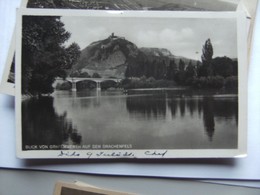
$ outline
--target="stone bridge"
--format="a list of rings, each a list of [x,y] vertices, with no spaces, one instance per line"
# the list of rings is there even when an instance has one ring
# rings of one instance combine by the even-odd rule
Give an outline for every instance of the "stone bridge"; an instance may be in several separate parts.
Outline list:
[[[96,83],[96,88],[97,90],[101,90],[101,82],[108,81],[113,81],[117,83],[118,83],[123,79],[109,78],[82,78],[72,77],[68,77],[64,80],[70,81],[68,82],[72,83],[72,91],[77,91],[76,84],[77,82],[86,81],[92,81]]]

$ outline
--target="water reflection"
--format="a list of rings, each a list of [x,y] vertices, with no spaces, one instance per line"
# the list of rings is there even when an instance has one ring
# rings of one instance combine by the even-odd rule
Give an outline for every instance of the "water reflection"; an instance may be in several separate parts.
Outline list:
[[[182,98],[179,100],[179,104],[180,112],[181,117],[184,117],[185,113],[185,108],[186,106],[185,105],[186,103],[184,98]]]
[[[65,112],[61,115],[57,114],[53,106],[53,97],[42,97],[40,98],[34,98],[24,101],[22,105],[22,136],[23,148],[24,150],[26,145],[60,145],[64,143],[70,144],[74,144],[78,145],[81,143],[82,139],[81,135],[77,131],[76,127],[73,125],[72,121],[67,118],[67,112]]]
[[[126,104],[127,111],[134,117],[137,118],[145,118],[149,120],[154,119],[161,117],[165,118],[166,112],[166,104],[165,99],[161,98],[157,97],[159,96],[154,96],[144,95],[146,96],[142,96],[136,97],[137,96],[131,97],[127,97]]]
[[[193,116],[193,114],[196,110],[197,112],[197,105],[195,101],[191,99],[187,99],[186,101],[187,107],[189,110],[190,115]]]
[[[213,100],[212,97],[204,97],[202,101],[203,119],[205,129],[206,133],[208,136],[210,141],[212,141],[215,129],[214,112],[213,104]]]
[[[205,132],[208,137],[209,141],[213,140],[215,129],[215,120],[226,121],[231,120],[235,117],[237,126],[238,122],[238,104],[236,96],[232,96],[227,98],[223,96],[215,97],[211,95],[207,96],[191,96],[193,95],[186,96],[183,94],[173,95],[168,93],[167,98],[163,97],[159,98],[158,94],[154,96],[128,97],[126,103],[128,112],[135,117],[136,117],[138,113],[138,117],[142,117],[149,121],[153,120],[157,120],[160,118],[166,119],[167,110],[170,111],[172,119],[193,117],[195,115],[203,121],[204,129]]]
[[[170,108],[171,114],[173,118],[177,116],[176,115],[178,107],[178,101],[175,99],[171,99],[173,100],[169,100],[168,103],[168,107]]]
[[[94,91],[79,92],[75,93],[69,92],[57,92],[51,97],[45,97],[37,99],[30,99],[23,102],[22,109],[23,149],[25,145],[38,145],[43,144],[48,145],[75,144],[73,145],[96,144],[131,144],[134,149],[158,149],[162,148],[175,149],[185,149],[236,148],[238,140],[238,99],[236,95],[224,95],[204,94],[196,92],[177,90],[166,91],[160,90],[156,91],[144,90],[135,91],[126,95],[119,91]]]

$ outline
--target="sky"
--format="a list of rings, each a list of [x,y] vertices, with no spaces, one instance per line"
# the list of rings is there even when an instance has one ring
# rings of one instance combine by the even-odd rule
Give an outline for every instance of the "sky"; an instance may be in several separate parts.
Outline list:
[[[219,1],[227,2],[235,4],[237,4],[241,1],[239,0],[221,0]]]
[[[225,19],[189,18],[152,18],[128,18],[116,17],[112,18],[106,17],[99,17],[65,16],[60,19],[65,25],[65,29],[71,33],[71,36],[66,45],[76,42],[83,49],[93,42],[105,39],[112,33],[118,36],[123,37],[129,41],[137,45],[137,47],[146,47],[165,48],[171,51],[173,55],[185,57],[200,60],[203,45],[208,38],[210,38],[213,46],[214,52],[213,57],[222,56],[227,56],[233,58],[237,58],[237,47],[236,20],[233,18]]]

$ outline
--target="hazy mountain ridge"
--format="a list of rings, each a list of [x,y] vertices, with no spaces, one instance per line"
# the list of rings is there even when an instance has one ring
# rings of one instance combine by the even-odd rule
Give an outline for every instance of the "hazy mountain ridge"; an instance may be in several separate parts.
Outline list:
[[[140,51],[144,53],[148,56],[166,57],[173,57],[173,55],[168,49],[162,48],[154,48],[142,47],[141,46]]]
[[[138,67],[142,67],[145,63],[149,68],[149,64],[153,64],[155,63],[160,64],[169,65],[170,61],[175,60],[176,64],[178,64],[180,60],[183,60],[186,65],[189,63],[190,59],[173,55],[168,49],[164,48],[153,48],[143,47],[139,48],[133,43],[127,40],[123,37],[116,36],[113,34],[104,40],[96,41],[92,43],[84,49],[82,50],[81,55],[77,64],[73,67],[73,71],[89,72],[87,73],[92,74],[95,72],[99,73],[103,77],[113,77],[124,78],[127,67],[138,70]],[[195,60],[191,60],[195,66]]]

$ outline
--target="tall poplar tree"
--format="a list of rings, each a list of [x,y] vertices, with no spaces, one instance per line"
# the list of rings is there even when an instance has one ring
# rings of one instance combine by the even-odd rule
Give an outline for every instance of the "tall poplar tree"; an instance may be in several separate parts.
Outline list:
[[[202,61],[202,65],[199,72],[199,76],[211,76],[212,74],[212,69],[211,64],[213,53],[213,47],[211,43],[211,40],[209,39],[208,38],[203,46],[202,51],[202,55],[201,57]]]

